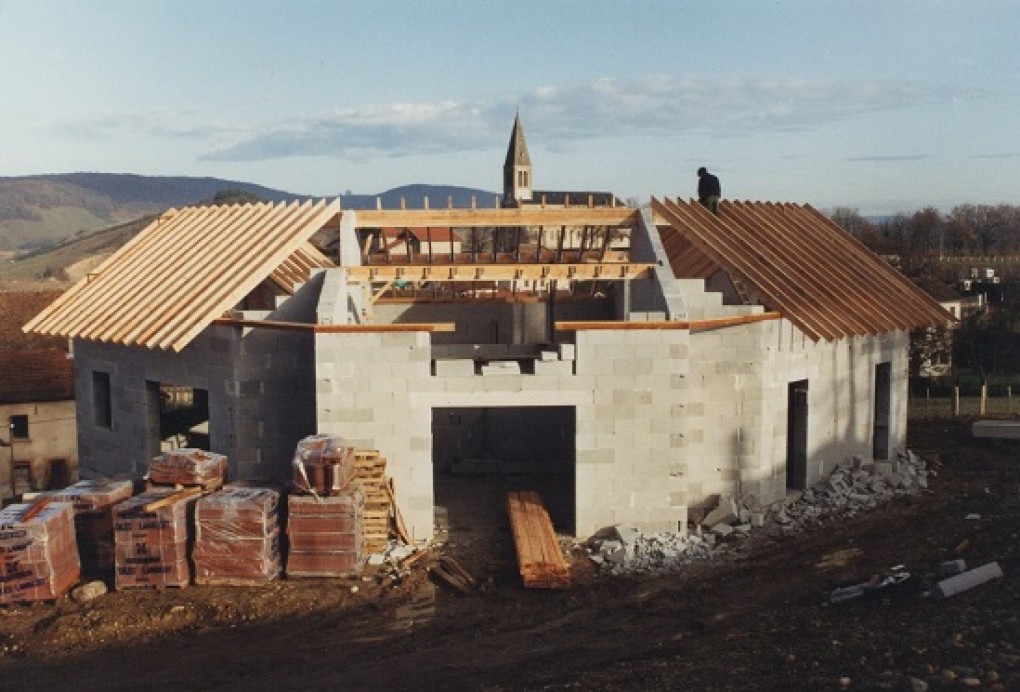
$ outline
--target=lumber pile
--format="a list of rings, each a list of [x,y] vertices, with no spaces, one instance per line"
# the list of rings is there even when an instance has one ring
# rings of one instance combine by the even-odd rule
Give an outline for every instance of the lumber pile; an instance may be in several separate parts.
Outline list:
[[[364,534],[362,519],[366,496],[356,482],[345,491],[326,497],[293,494],[288,497],[288,517],[287,534],[289,546],[286,567],[286,575],[315,577],[330,576],[351,576],[359,574],[365,563]]]
[[[366,552],[374,553],[384,551],[389,543],[390,523],[393,505],[390,498],[385,473],[387,460],[376,450],[355,450],[354,455],[354,477],[360,484],[365,494],[365,505],[363,519]]]
[[[195,539],[192,555],[195,571],[195,580],[197,584],[247,586],[260,585],[274,580],[281,572],[279,492],[271,488],[229,485],[199,499],[195,507]]]
[[[29,601],[46,601],[59,599],[80,577],[80,564],[76,546],[73,505],[65,502],[56,503],[45,497],[33,504],[13,504],[0,511],[0,604]]]
[[[562,589],[569,588],[571,583],[570,571],[556,537],[552,523],[538,493],[533,491],[520,491],[508,493],[508,510],[520,572],[526,588],[541,588]]]
[[[115,554],[115,589],[142,588],[184,587],[190,583],[191,573],[188,558],[188,515],[201,491],[200,486],[181,490],[168,487],[154,487],[140,494],[125,500],[113,507]]]
[[[317,434],[302,439],[297,445],[293,459],[294,484],[298,491],[325,497],[344,491],[355,478],[355,449],[345,443],[341,437],[329,434]]]
[[[82,480],[55,493],[51,497],[53,502],[69,502],[73,505],[77,547],[83,573],[91,575],[99,575],[111,572],[114,568],[115,555],[112,511],[114,505],[132,496],[134,484],[129,480]]]
[[[155,485],[188,486],[199,486],[208,490],[220,487],[226,479],[229,460],[226,456],[194,448],[182,448],[163,453],[151,460],[146,480]]]

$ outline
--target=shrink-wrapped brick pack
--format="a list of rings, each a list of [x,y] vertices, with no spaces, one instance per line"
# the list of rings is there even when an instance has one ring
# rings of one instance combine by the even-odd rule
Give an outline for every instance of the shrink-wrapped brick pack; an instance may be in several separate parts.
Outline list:
[[[136,588],[184,587],[190,583],[191,573],[188,560],[189,526],[189,513],[195,504],[196,496],[170,488],[151,488],[144,492],[113,506],[116,574],[115,583],[117,589]]]
[[[31,504],[13,504],[0,511],[0,604],[28,601],[53,600],[63,595],[80,577],[80,565],[75,536],[73,505],[69,503],[47,501],[46,505],[38,510]]]
[[[253,585],[270,581],[279,576],[281,569],[280,538],[280,492],[271,488],[229,485],[202,498],[196,504],[195,516],[196,536],[192,555],[194,563],[196,584]]]
[[[347,488],[355,478],[355,449],[345,443],[342,437],[328,434],[319,434],[303,438],[297,445],[293,459],[294,475],[294,483],[298,491],[306,492],[325,497],[341,492]]]
[[[209,488],[219,487],[226,479],[229,459],[224,455],[193,448],[182,448],[163,453],[151,460],[147,477],[150,482],[157,485],[182,485],[187,486],[198,485]]]
[[[53,501],[73,503],[74,509],[74,519],[79,555],[83,572],[94,576],[107,573],[114,568],[114,539],[112,517],[112,506],[133,495],[133,483],[129,480],[82,480],[59,491],[52,496]]]
[[[289,495],[288,500],[288,513],[287,534],[289,546],[286,569],[288,576],[352,576],[360,573],[365,561],[363,518],[365,500],[363,491],[358,484],[352,484],[348,489],[327,497],[318,497],[307,495]]]

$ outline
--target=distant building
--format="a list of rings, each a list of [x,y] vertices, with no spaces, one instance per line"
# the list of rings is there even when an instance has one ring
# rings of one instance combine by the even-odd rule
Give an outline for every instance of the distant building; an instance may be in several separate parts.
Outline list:
[[[0,431],[0,499],[8,499],[26,492],[63,487],[77,478],[78,466],[75,417],[76,411],[73,381],[73,361],[68,357],[68,340],[57,337],[28,336],[21,331],[22,325],[60,295],[60,291],[0,292]]]

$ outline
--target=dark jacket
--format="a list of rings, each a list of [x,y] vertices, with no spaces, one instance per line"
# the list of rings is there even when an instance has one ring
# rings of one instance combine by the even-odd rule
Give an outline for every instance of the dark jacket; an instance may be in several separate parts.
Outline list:
[[[699,201],[704,201],[711,196],[721,196],[721,188],[719,180],[714,174],[706,173],[699,177],[698,188],[698,195]]]

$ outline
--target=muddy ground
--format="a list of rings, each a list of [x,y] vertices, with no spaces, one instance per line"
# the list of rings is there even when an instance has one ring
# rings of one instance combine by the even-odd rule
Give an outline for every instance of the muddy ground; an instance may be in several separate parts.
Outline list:
[[[761,529],[724,557],[686,567],[679,575],[598,577],[582,552],[575,554],[577,585],[566,592],[525,591],[516,576],[508,532],[499,541],[473,534],[471,525],[452,522],[441,549],[466,565],[486,586],[464,597],[432,583],[422,567],[398,584],[374,579],[292,579],[259,588],[190,587],[182,590],[117,592],[82,605],[71,601],[0,608],[0,688],[13,690],[192,689],[580,689],[803,690],[834,689],[1020,689],[1020,443],[974,443],[966,425],[920,424],[912,426],[909,446],[927,459],[936,473],[930,493],[895,500],[870,513],[785,536]],[[971,568],[996,560],[1006,576],[940,602],[923,596],[927,575],[958,549]],[[827,603],[832,588],[860,581],[902,563],[914,576],[909,580],[836,605]],[[479,511],[498,512],[492,503],[479,496]]]

